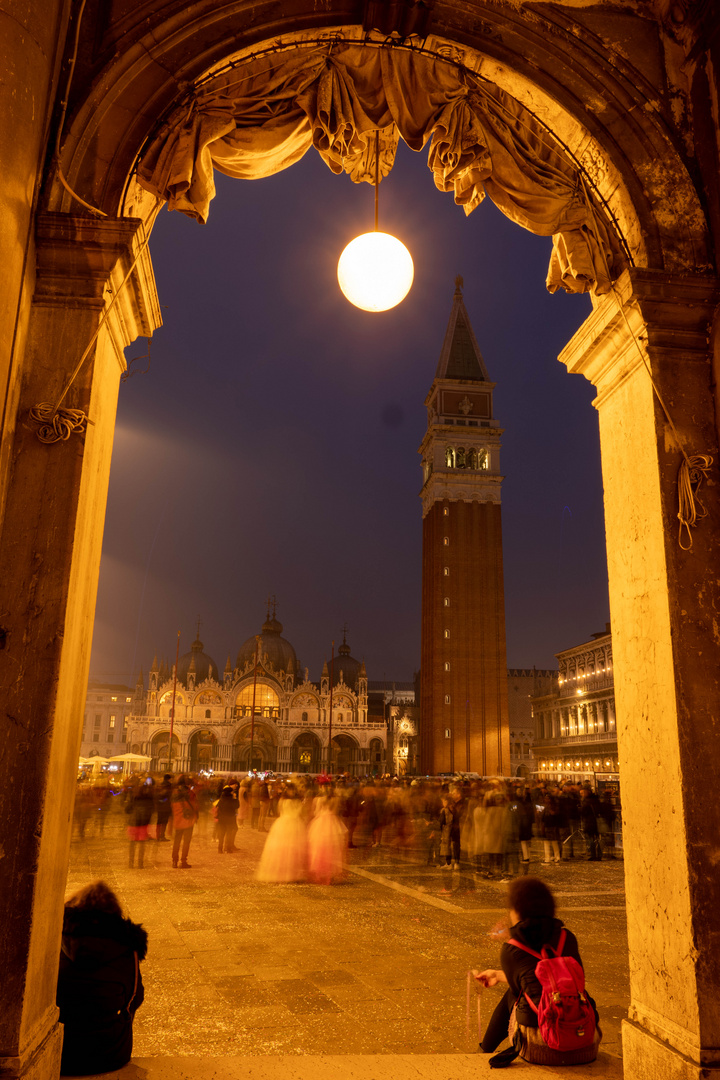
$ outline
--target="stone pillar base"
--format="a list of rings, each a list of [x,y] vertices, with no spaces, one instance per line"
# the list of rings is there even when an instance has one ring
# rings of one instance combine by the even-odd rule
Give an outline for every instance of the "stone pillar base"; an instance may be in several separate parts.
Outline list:
[[[623,1066],[625,1077],[630,1077],[634,1080],[705,1080],[720,1075],[720,1069],[717,1062],[712,1065],[704,1065],[683,1053],[632,1021],[625,1019],[622,1023]]]
[[[63,1026],[57,1021],[38,1044],[27,1046],[23,1055],[8,1057],[0,1057],[0,1080],[55,1080],[59,1077],[63,1036]]]

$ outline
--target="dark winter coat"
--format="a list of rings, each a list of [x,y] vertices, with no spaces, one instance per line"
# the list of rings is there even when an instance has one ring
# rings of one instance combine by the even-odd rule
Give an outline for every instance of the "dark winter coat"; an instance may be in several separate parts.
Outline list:
[[[149,784],[142,784],[132,793],[128,793],[127,798],[126,810],[130,816],[130,825],[138,827],[147,826],[151,820],[155,804],[153,786]]]
[[[599,831],[597,819],[599,806],[596,798],[592,795],[582,799],[580,806],[580,814],[581,828],[584,833],[590,836],[597,836]]]
[[[534,973],[538,960],[523,950],[504,942],[500,955],[501,967],[507,978],[512,1001],[517,1001],[517,1018],[519,1023],[532,1027],[538,1027],[537,1015],[527,1003],[523,995],[529,995],[537,1007],[543,990]],[[556,946],[563,926],[559,919],[531,919],[519,923],[510,928],[510,937],[516,939],[537,952],[541,952],[543,945]],[[572,957],[582,965],[577,940],[572,932],[566,929],[566,939],[562,955]]]
[[[134,1013],[145,997],[138,966],[147,953],[147,933],[141,926],[120,916],[97,910],[65,908],[57,992],[61,1022],[64,1026],[61,1073],[65,1075],[88,1075],[116,1070],[127,1064],[132,1054],[132,1028]]]
[[[239,802],[231,790],[222,792],[216,807],[218,821],[227,826],[235,823],[236,815],[239,808]]]

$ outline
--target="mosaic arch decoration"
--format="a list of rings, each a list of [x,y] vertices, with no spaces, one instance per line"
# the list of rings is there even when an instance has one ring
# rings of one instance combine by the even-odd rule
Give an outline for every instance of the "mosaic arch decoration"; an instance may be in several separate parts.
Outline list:
[[[375,131],[380,131],[380,178],[390,173],[400,137],[416,152],[429,145],[428,162],[438,189],[452,193],[469,215],[487,196],[511,219],[535,234],[554,237],[547,282],[550,291],[607,293],[625,263],[619,242],[590,193],[582,173],[540,121],[514,98],[479,76],[436,55],[393,48],[340,42],[269,52],[200,82],[147,145],[137,170],[138,184],[177,210],[205,223],[215,191],[214,169],[240,179],[260,179],[290,167],[313,146],[334,173],[346,172],[355,182],[374,181]]]

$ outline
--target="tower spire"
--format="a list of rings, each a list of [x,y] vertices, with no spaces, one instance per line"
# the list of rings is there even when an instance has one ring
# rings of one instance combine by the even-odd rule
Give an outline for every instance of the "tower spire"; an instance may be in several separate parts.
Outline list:
[[[462,291],[464,282],[461,275],[455,277],[455,289],[450,316],[436,372],[435,378],[446,378],[489,382],[489,376],[473,330],[465,304]]]

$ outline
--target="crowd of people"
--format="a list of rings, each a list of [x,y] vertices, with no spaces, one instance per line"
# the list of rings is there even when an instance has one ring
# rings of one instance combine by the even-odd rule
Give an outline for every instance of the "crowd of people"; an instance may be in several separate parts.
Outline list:
[[[484,878],[510,882],[507,927],[493,934],[504,937],[500,968],[475,973],[478,987],[507,983],[510,988],[495,1010],[480,1044],[481,1052],[493,1052],[510,1033],[512,1046],[493,1060],[493,1065],[508,1064],[518,1052],[527,1059],[552,1063],[542,1037],[542,1014],[534,1011],[542,989],[535,975],[537,959],[562,954],[565,973],[575,966],[580,1004],[594,1029],[568,1057],[564,1049],[557,1061],[593,1060],[599,1040],[594,1003],[583,991],[581,959],[575,938],[556,920],[553,896],[544,881],[528,875],[533,839],[536,857],[541,845],[545,864],[578,857],[594,860],[613,855],[616,809],[608,792],[600,798],[587,786],[530,784],[499,779],[470,781],[459,779],[364,779],[297,776],[293,778],[177,776],[134,775],[113,786],[104,778],[80,782],[75,815],[76,839],[106,835],[108,808],[114,806],[129,840],[129,868],[143,869],[147,841],[170,844],[172,867],[191,869],[188,857],[194,830],[198,822],[219,856],[234,855],[240,828],[267,833],[255,877],[262,882],[304,882],[331,885],[344,881],[349,849],[385,848],[397,857],[452,871],[461,866]],[[65,1033],[62,1074],[85,1075],[121,1068],[131,1057],[133,1017],[145,994],[139,968],[148,947],[146,932],[126,916],[108,884],[97,880],[76,893],[66,901],[57,997]],[[530,1000],[527,1009],[517,1004],[521,995]]]
[[[189,851],[196,825],[216,843],[218,855],[235,854],[238,829],[247,828],[269,833],[257,876],[263,881],[342,881],[347,849],[387,848],[401,858],[450,871],[464,869],[481,878],[505,881],[514,875],[527,874],[541,841],[543,865],[580,858],[596,861],[615,856],[617,809],[609,790],[599,796],[587,785],[516,782],[497,778],[488,780],[315,777],[300,775],[290,778],[134,774],[114,790],[104,778],[79,784],[75,813],[76,838],[104,835],[109,804],[118,802],[126,816],[130,868],[143,869],[147,840],[171,843],[172,867],[190,870]]]

